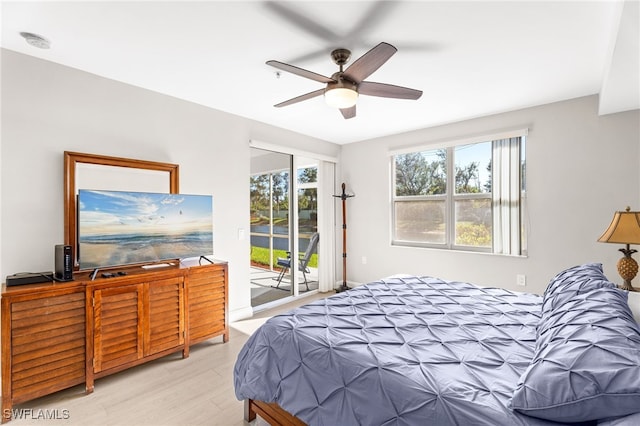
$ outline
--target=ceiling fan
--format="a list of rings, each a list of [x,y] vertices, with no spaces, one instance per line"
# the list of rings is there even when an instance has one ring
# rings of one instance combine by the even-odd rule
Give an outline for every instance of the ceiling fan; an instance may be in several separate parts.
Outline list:
[[[341,48],[333,50],[331,54],[332,59],[339,67],[339,71],[328,77],[288,64],[273,60],[267,61],[266,64],[293,74],[326,84],[325,88],[301,95],[275,105],[275,107],[283,107],[322,95],[330,106],[339,108],[345,120],[356,116],[356,102],[359,94],[380,97],[416,100],[422,95],[422,91],[389,84],[364,81],[368,77],[385,63],[391,56],[397,52],[396,48],[388,43],[382,42],[370,50],[355,61],[343,71],[343,66],[350,60],[351,52],[347,49]]]

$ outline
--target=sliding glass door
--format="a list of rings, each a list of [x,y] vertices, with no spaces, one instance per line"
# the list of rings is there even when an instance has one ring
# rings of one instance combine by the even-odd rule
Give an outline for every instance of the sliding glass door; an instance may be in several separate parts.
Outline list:
[[[281,264],[287,264],[287,254],[290,250],[290,236],[292,232],[290,218],[290,205],[292,156],[251,147],[250,203],[251,213],[251,273],[251,303],[253,307],[263,305],[290,296],[292,292],[292,287],[284,285],[283,280],[286,272]]]
[[[318,210],[317,181],[317,161],[251,147],[250,205],[251,211],[251,291],[253,307],[263,305],[287,297],[314,290],[318,288],[317,268],[318,262],[317,248],[318,238],[313,235],[317,233]],[[295,257],[291,253],[298,253]]]
[[[298,239],[299,263],[298,270],[299,274],[297,279],[299,293],[318,289],[318,246],[319,242],[318,227],[318,161],[297,156],[296,161],[298,219],[297,223]]]

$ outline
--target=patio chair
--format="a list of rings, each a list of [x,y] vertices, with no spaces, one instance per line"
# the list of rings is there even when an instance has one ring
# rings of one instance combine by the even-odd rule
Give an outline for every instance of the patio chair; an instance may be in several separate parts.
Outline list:
[[[312,255],[316,251],[319,238],[319,233],[313,233],[306,250],[299,258],[298,265],[298,269],[303,273],[304,281],[307,291],[309,291],[309,287],[306,274],[310,272],[308,265]],[[278,288],[283,278],[291,266],[291,253],[287,251],[287,258],[277,258],[277,265],[282,268],[277,278],[273,279],[278,281],[275,288]]]

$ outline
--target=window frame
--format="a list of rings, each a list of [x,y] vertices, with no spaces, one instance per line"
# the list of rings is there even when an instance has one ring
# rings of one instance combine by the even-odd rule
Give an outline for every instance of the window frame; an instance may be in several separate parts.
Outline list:
[[[525,152],[528,129],[521,129],[495,134],[455,140],[437,144],[416,146],[390,151],[391,190],[390,199],[391,213],[390,236],[391,246],[426,248],[485,253],[499,255],[527,257],[528,253],[527,244],[527,228],[524,221],[526,206],[526,156]],[[456,194],[455,181],[455,147],[486,142],[491,142],[492,151],[491,160],[493,165],[494,142],[502,139],[519,138],[520,163],[518,167],[518,181],[520,185],[518,215],[520,222],[519,226],[520,232],[518,252],[514,253],[495,252],[496,231],[492,224],[491,233],[491,247],[472,246],[456,244],[456,202],[465,200],[482,199],[488,199],[491,203],[492,223],[494,215],[494,206],[493,193],[496,176],[492,171],[492,192]],[[438,150],[446,150],[445,174],[447,183],[445,194],[396,196],[396,156],[404,154],[418,153]],[[396,213],[396,206],[398,202],[424,201],[439,201],[444,199],[445,243],[439,243],[404,240],[397,238]],[[507,179],[514,179],[511,175]]]

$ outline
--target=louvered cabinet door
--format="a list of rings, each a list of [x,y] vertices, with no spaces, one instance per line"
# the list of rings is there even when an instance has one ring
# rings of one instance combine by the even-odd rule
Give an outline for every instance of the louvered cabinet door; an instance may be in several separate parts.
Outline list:
[[[151,355],[160,352],[177,347],[184,344],[184,303],[183,299],[184,293],[184,281],[183,276],[151,282],[146,287],[148,303],[149,308],[148,327],[145,337],[145,356]]]
[[[93,294],[94,326],[94,369],[95,373],[135,361],[143,357],[143,296],[144,284],[139,284],[95,290]]]
[[[10,303],[11,327],[11,389],[13,402],[24,401],[84,382],[85,376],[85,295],[83,291],[49,297],[44,297],[31,300]]]
[[[211,266],[195,268],[189,271],[188,280],[188,296],[189,322],[188,326],[190,343],[191,344],[222,334],[224,342],[228,341],[227,283],[227,264],[217,264]]]

